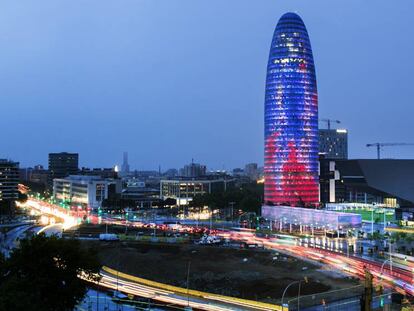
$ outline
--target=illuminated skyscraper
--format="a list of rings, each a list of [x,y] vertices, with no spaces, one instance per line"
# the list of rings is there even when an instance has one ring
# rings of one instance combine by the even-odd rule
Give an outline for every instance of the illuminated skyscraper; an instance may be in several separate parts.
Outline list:
[[[301,18],[296,13],[286,13],[280,19],[276,27],[272,40],[267,70],[265,105],[265,165],[264,169],[265,177],[265,203],[275,205],[312,206],[317,204],[319,200],[318,163],[318,102],[315,70],[311,46],[306,28]]]

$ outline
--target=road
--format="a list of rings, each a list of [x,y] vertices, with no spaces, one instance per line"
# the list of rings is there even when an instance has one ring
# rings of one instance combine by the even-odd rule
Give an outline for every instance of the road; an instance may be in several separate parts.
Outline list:
[[[375,282],[381,282],[400,291],[403,291],[414,296],[413,278],[414,278],[412,267],[399,265],[398,267],[394,266],[392,271],[387,263],[382,267],[383,262],[354,255],[349,255],[329,250],[286,243],[282,239],[279,243],[277,239],[258,238],[253,234],[249,236],[244,235],[241,239],[253,243],[263,244],[267,248],[287,252],[292,255],[299,258],[304,258],[320,262],[330,266],[343,273],[361,278],[364,278],[365,273],[365,269],[369,270],[374,276]]]
[[[34,227],[31,225],[23,225],[18,227],[17,227],[7,232],[1,244],[1,251],[6,258],[9,257],[11,252],[13,248],[17,246],[18,240],[24,236],[25,232]]]
[[[57,223],[59,224],[53,224],[43,227],[38,228],[37,232],[36,233],[38,234],[43,233],[47,236],[50,236],[55,235],[59,237],[63,236],[62,235],[63,229],[63,224]]]
[[[240,234],[240,232],[230,231],[222,232],[223,237],[230,237],[234,240],[245,241],[251,243],[263,244],[266,248],[280,251],[284,251],[296,257],[309,259],[323,263],[343,273],[361,278],[363,277],[367,268],[374,276],[376,282],[381,282],[388,286],[407,293],[414,296],[414,290],[412,283],[414,278],[412,268],[401,266],[395,267],[392,271],[386,264],[381,271],[382,262],[376,260],[354,255],[347,255],[342,253],[320,248],[314,248],[309,246],[287,244],[281,241],[257,237],[253,232]],[[53,214],[64,219],[64,228],[75,225],[78,221],[71,211],[67,211],[61,208],[39,201],[29,200],[32,207],[44,213]],[[101,219],[105,222],[110,223],[114,221],[110,219]],[[130,284],[126,284],[125,289],[131,289]],[[137,226],[137,224],[128,222],[129,225]],[[118,219],[117,224],[123,224]],[[180,298],[174,297],[175,302]],[[194,300],[194,304],[199,303]]]
[[[179,294],[173,291],[161,289],[126,280],[116,275],[103,270],[101,272],[102,278],[99,283],[99,286],[140,297],[148,298],[168,304],[185,307],[189,306],[194,309],[201,310],[221,311],[244,310],[282,310],[282,308],[275,305],[273,306],[265,304],[261,304],[254,301],[243,300],[217,295],[205,293],[199,297],[188,296],[183,294]]]

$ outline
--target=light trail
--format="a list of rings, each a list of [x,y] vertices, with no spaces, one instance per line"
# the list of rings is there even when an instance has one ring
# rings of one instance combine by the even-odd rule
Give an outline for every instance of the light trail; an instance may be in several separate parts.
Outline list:
[[[173,295],[175,299],[184,297],[185,301],[181,305],[183,306],[188,303],[188,299],[193,300],[199,303],[201,301],[206,309],[211,310],[211,306],[223,308],[226,310],[234,310],[235,306],[244,308],[241,310],[248,310],[281,311],[282,307],[277,305],[232,297],[215,294],[189,289],[174,286],[157,282],[144,279],[117,271],[107,267],[103,267],[101,274],[106,278],[110,278],[111,281],[117,281],[119,291],[120,285],[121,284],[123,289],[127,289],[131,287],[131,283],[134,286],[138,286],[140,290],[144,287],[151,290],[151,293],[163,291],[163,292],[167,291],[170,296]],[[157,299],[158,296],[154,296],[153,299]],[[209,303],[207,307],[204,304]],[[127,285],[125,287],[125,281]]]
[[[32,199],[34,198],[29,198],[24,204],[20,203],[18,207],[28,208],[39,212],[43,215],[50,215],[63,220],[62,225],[64,230],[68,229],[77,225],[78,221],[77,217],[71,215],[69,211],[56,205],[50,204],[40,200]]]
[[[347,255],[321,248],[315,248],[308,246],[297,245],[296,240],[286,239],[290,236],[285,236],[281,235],[275,238],[261,238],[256,236],[254,231],[244,230],[235,231],[213,230],[210,231],[206,228],[194,228],[189,225],[179,225],[176,231],[192,233],[201,230],[207,230],[212,234],[236,241],[262,245],[268,249],[272,249],[285,252],[295,257],[308,259],[320,262],[326,264],[343,273],[363,279],[367,268],[374,276],[374,281],[378,283],[386,283],[387,285],[396,289],[405,291],[407,294],[414,295],[414,288],[412,284],[414,279],[413,268],[413,263],[408,263],[406,270],[404,264],[400,263],[391,270],[389,266],[385,265],[381,275],[381,270],[382,262],[372,260],[352,255]],[[43,214],[52,215],[63,220],[63,228],[67,229],[72,227],[78,225],[80,218],[73,215],[73,212],[45,202],[31,198],[29,198],[25,206],[38,211]],[[148,224],[140,222],[133,222],[111,218],[104,218],[101,222],[110,224],[125,225],[138,228],[148,228],[148,226],[154,226],[159,230],[167,230],[171,229],[166,225],[152,224]],[[125,286],[125,290],[132,290],[130,284]],[[79,217],[79,211],[75,212]],[[80,213],[84,215],[92,216],[88,214]]]
[[[204,297],[190,297],[178,294],[172,291],[160,289],[130,281],[125,280],[101,270],[102,279],[95,284],[103,287],[135,296],[147,298],[159,301],[165,303],[185,307],[189,306],[194,309],[201,310],[221,311],[240,310],[282,310],[282,308],[275,306],[275,308],[260,308],[254,306],[254,302],[242,304],[241,302],[235,302],[233,297],[227,297],[216,295],[208,295]],[[240,309],[241,306],[244,309]]]
[[[414,288],[412,284],[414,277],[412,269],[406,270],[399,267],[393,267],[392,272],[389,266],[384,266],[381,273],[382,263],[353,255],[347,255],[332,251],[320,248],[314,248],[298,245],[291,245],[282,240],[279,242],[275,239],[259,238],[252,234],[248,240],[251,243],[261,243],[267,248],[286,252],[297,258],[305,258],[321,262],[330,266],[343,273],[363,279],[365,275],[365,269],[367,269],[374,275],[376,283],[387,283],[388,286],[404,291],[410,295],[414,295]],[[236,233],[230,237],[235,240],[240,236]]]

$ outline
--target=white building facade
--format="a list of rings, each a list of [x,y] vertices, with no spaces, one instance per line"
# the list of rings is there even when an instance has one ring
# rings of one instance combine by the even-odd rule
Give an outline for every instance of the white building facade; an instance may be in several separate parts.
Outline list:
[[[104,179],[98,176],[71,175],[71,176],[65,178],[53,180],[53,195],[56,201],[65,202],[70,204],[77,205],[84,207],[89,207],[93,209],[97,209],[101,207],[103,200],[108,199],[108,186],[114,183],[112,180]]]

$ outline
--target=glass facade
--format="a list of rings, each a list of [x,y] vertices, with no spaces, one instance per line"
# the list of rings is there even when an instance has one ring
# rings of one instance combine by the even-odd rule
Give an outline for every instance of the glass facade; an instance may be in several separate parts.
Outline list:
[[[324,155],[324,158],[329,159],[348,159],[348,134],[347,130],[343,129],[319,129],[319,153]]]
[[[298,208],[292,209],[291,207],[281,206],[277,208],[270,206],[262,206],[262,216],[273,221],[281,221],[288,224],[309,226],[311,227],[332,230],[340,230],[354,228],[360,228],[362,223],[362,216],[358,214],[340,212],[323,210],[304,208]]]
[[[265,105],[265,157],[264,161],[265,185],[265,203],[275,205],[304,206],[313,206],[319,203],[318,160],[318,98],[314,62],[310,42],[306,28],[301,18],[296,13],[286,13],[280,19],[276,27],[272,40],[267,70]]]

